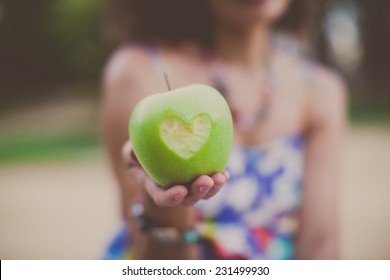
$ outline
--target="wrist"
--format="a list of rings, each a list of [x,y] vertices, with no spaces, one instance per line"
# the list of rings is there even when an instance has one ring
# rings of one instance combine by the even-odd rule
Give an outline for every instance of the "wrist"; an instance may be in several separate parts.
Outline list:
[[[180,230],[184,230],[189,229],[194,227],[196,221],[194,208],[185,206],[163,207],[156,204],[151,197],[147,195],[145,201],[145,214],[147,218],[157,226],[165,226],[178,228]]]
[[[132,216],[138,226],[139,230],[156,240],[163,243],[168,244],[194,244],[198,242],[199,237],[197,232],[194,227],[187,227],[185,226],[181,227],[169,225],[161,225],[164,224],[161,220],[157,223],[151,220],[148,216],[146,212],[145,205],[140,202],[134,202],[130,210]],[[175,220],[175,225],[177,222]],[[179,217],[175,217],[176,219]]]

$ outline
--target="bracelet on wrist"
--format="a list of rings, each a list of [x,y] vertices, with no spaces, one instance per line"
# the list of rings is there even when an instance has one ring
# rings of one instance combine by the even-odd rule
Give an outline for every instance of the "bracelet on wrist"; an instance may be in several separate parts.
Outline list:
[[[170,244],[196,244],[199,240],[199,236],[198,232],[194,229],[184,230],[180,230],[174,227],[162,227],[154,225],[153,223],[146,218],[144,204],[140,202],[134,202],[131,207],[130,213],[137,223],[140,230],[149,235],[153,238],[163,243]]]

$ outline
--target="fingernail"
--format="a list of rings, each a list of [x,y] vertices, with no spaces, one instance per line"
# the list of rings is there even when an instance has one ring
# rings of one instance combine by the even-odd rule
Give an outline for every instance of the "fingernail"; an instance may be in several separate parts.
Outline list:
[[[209,188],[207,187],[200,187],[199,190],[199,192],[203,193],[207,191]]]
[[[214,189],[218,189],[222,187],[224,185],[214,185],[213,187]]]
[[[185,195],[179,195],[174,198],[178,201],[179,201],[184,199]]]

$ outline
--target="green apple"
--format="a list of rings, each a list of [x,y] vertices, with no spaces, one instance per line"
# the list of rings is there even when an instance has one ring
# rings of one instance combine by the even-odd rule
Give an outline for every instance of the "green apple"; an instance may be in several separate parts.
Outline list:
[[[163,93],[155,94],[143,99],[136,105],[130,118],[129,135],[133,146],[134,152],[145,171],[160,185],[167,188],[177,184],[188,184],[197,177],[201,175],[208,175],[224,171],[228,161],[232,144],[233,130],[232,116],[228,105],[223,96],[215,89],[209,86],[201,84],[195,84]]]

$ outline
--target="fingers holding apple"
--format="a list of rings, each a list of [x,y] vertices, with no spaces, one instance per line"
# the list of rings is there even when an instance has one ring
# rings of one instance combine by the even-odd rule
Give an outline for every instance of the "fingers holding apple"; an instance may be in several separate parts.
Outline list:
[[[229,177],[228,171],[213,174],[212,176],[202,175],[195,179],[189,187],[182,185],[176,185],[167,189],[160,186],[153,181],[153,180],[143,169],[135,155],[130,141],[125,143],[122,149],[122,154],[124,161],[137,181],[140,182],[148,194],[158,206],[166,207],[173,206],[181,206],[179,205],[190,206],[202,199],[207,199],[215,195],[227,181]]]
[[[129,140],[123,145],[122,150],[122,156],[123,160],[128,167],[132,167],[134,166],[141,167],[137,158],[134,153],[134,151],[131,143]]]
[[[145,181],[144,187],[149,196],[151,197],[155,204],[161,207],[167,207],[180,206],[185,200],[185,198],[188,194],[188,190],[185,186],[181,185],[177,185],[172,187],[168,189],[163,189],[158,185],[149,177],[147,181]]]
[[[189,186],[189,194],[188,194],[183,202],[183,206],[184,205],[190,206],[193,205],[200,200],[205,196],[206,196],[210,189],[213,187],[214,183],[213,179],[211,177],[204,175],[202,175],[195,179],[193,183]]]
[[[145,182],[145,188],[148,194],[158,206],[164,207],[181,206],[192,206],[205,197],[211,197],[218,192],[208,193],[212,190],[215,183],[213,179],[210,176],[202,175],[193,182],[189,188],[183,185],[176,185],[168,189],[165,189],[153,182],[151,179]],[[222,184],[218,189],[222,188]]]
[[[211,177],[214,181],[214,185],[213,186],[203,198],[204,199],[208,199],[212,197],[219,192],[225,183],[229,180],[230,176],[229,172],[226,170],[222,173],[217,173],[211,176]]]

